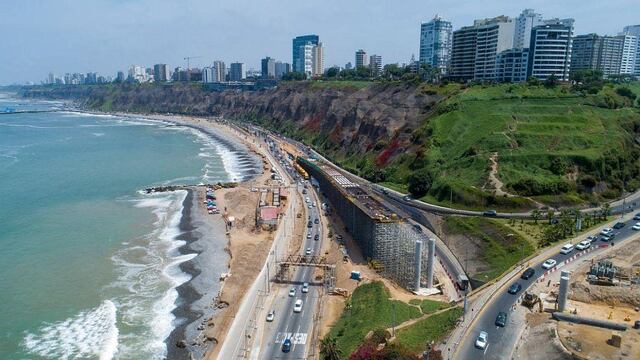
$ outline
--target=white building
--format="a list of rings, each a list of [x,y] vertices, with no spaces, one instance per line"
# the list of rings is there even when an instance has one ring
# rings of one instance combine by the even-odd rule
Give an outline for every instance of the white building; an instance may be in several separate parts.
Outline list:
[[[620,75],[640,75],[636,73],[636,66],[638,63],[638,56],[640,56],[638,47],[640,46],[637,36],[627,34],[621,36],[624,38],[623,43],[622,55],[620,67]]]
[[[534,77],[543,81],[553,74],[559,81],[568,81],[571,61],[573,30],[574,19],[552,19],[550,20],[545,20],[543,25],[536,26],[532,29],[529,56],[527,77]]]
[[[211,67],[204,67],[202,70],[202,79],[203,83],[211,83],[215,82],[214,69]]]
[[[636,51],[636,62],[635,66],[634,75],[639,76],[640,76],[640,25],[630,25],[624,27],[623,32],[622,34],[635,36],[637,40]]]
[[[513,47],[521,49],[524,48],[529,48],[530,44],[531,35],[531,31],[533,27],[538,26],[543,24],[543,20],[542,15],[537,13],[532,9],[525,9],[515,20],[515,25],[514,42]]]
[[[320,42],[316,45],[315,45],[312,51],[312,76],[319,76],[323,75],[324,71],[324,49],[323,44],[324,43]]]
[[[214,70],[213,78],[213,82],[222,82],[226,81],[226,70],[225,63],[222,61],[214,61],[213,66],[213,72]]]
[[[431,21],[421,24],[419,60],[421,64],[427,64],[433,67],[440,69],[441,74],[446,74],[447,72],[451,56],[452,34],[452,26],[451,22],[447,21],[436,15]]]
[[[367,54],[363,49],[359,49],[355,54],[355,66],[356,68],[361,67],[366,67],[370,64],[368,62],[369,60]]]

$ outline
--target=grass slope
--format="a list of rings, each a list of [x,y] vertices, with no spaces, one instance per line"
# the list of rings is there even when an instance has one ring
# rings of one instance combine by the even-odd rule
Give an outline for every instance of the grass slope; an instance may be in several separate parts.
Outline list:
[[[396,338],[395,342],[404,346],[412,352],[417,354],[426,349],[427,344],[433,342],[437,342],[441,339],[455,327],[456,322],[463,313],[463,308],[457,307],[441,313],[433,315],[414,324],[400,330],[396,334]]]
[[[420,311],[415,307],[398,300],[389,300],[390,294],[382,282],[374,282],[359,286],[353,293],[346,308],[336,324],[331,330],[328,336],[335,337],[338,347],[345,358],[355,350],[368,332],[380,328],[390,328],[394,322],[398,324],[410,319],[421,316]]]

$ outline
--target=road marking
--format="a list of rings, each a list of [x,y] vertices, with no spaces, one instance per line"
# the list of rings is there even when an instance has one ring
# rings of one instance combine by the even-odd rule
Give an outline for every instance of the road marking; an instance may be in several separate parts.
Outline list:
[[[308,334],[299,332],[293,333],[289,332],[289,333],[278,332],[274,343],[277,344],[282,344],[286,339],[290,339],[292,345],[305,345],[308,337]]]
[[[490,345],[491,344],[487,344],[487,347],[486,345],[485,349],[483,353],[483,356],[486,355],[488,349]]]

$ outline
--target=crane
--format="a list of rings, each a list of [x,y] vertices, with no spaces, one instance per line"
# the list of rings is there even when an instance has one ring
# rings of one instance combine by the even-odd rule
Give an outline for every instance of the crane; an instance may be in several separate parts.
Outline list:
[[[193,59],[200,58],[203,56],[186,56],[188,57],[184,57],[184,60],[188,61],[187,62],[187,70],[190,70],[190,60]]]

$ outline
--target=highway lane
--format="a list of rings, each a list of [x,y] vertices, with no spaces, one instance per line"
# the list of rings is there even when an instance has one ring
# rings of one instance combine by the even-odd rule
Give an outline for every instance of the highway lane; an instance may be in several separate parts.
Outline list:
[[[514,329],[517,325],[512,321],[510,308],[515,305],[520,306],[518,300],[530,286],[544,275],[547,270],[542,268],[542,262],[530,267],[536,270],[534,276],[528,280],[524,280],[519,277],[511,281],[507,286],[517,282],[522,285],[522,290],[516,295],[509,294],[505,288],[502,289],[503,293],[496,295],[487,305],[459,346],[456,358],[465,360],[480,359],[504,359],[509,357],[517,339]],[[624,228],[616,230],[617,234],[613,242],[617,246],[632,236],[638,233],[630,228],[637,221],[629,220]],[[474,343],[481,330],[488,333],[489,346],[485,351],[475,348]],[[496,315],[501,311],[508,313],[508,324],[504,328],[495,326]],[[575,250],[568,254],[557,253],[550,258],[557,260],[557,265],[580,252]],[[598,239],[591,246],[612,245]],[[597,254],[599,248],[591,252]],[[556,271],[562,271],[561,267]]]
[[[291,285],[284,287],[280,287],[272,309],[276,311],[274,322],[266,326],[266,331],[261,349],[260,359],[302,359],[306,358],[312,336],[315,312],[317,309],[319,297],[322,291],[322,282],[315,283],[313,278],[314,268],[310,267],[303,267],[295,269]],[[309,197],[309,202],[305,204],[308,217],[304,220],[313,222],[311,228],[305,227],[303,246],[300,250],[300,255],[305,255],[306,249],[310,248],[313,255],[320,255],[323,238],[322,229],[322,221],[320,211],[320,198],[309,182],[306,182],[306,194],[302,194],[305,186],[298,183],[296,190],[300,192],[303,198]],[[288,337],[292,342],[292,347],[289,353],[282,352],[282,344]],[[294,304],[297,299],[303,299],[302,313],[293,313]],[[302,285],[305,281],[310,284],[308,293],[301,293]],[[296,295],[291,297],[287,294],[290,288],[296,288]],[[316,235],[320,236],[318,241],[314,240]],[[295,179],[296,173],[290,173]],[[315,225],[315,219],[318,219],[319,223]],[[266,319],[259,319],[260,322]]]

